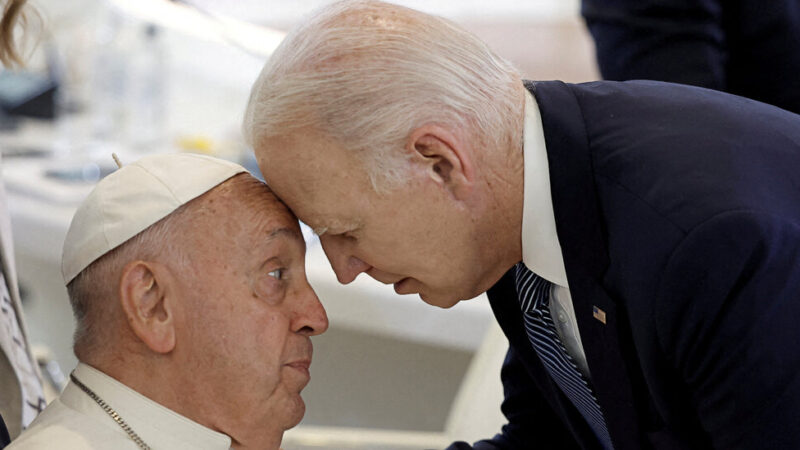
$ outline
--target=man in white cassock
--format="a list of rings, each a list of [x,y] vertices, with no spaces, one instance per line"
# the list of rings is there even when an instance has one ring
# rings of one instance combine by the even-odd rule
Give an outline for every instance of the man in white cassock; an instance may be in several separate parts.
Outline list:
[[[267,187],[234,163],[198,155],[150,155],[113,173],[101,181],[76,212],[64,243],[62,270],[77,321],[74,350],[79,362],[63,392],[9,448],[110,449],[178,449],[279,448],[283,432],[297,424],[306,410],[300,393],[309,381],[312,346],[310,337],[326,331],[328,323],[325,311],[307,281],[304,270],[305,246],[297,220]]]

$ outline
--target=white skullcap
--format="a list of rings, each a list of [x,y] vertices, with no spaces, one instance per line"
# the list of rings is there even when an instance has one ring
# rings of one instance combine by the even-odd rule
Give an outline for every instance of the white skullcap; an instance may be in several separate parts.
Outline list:
[[[170,214],[182,205],[212,189],[233,176],[246,171],[242,166],[228,161],[196,154],[181,153],[147,156],[114,172],[100,181],[76,211],[66,236],[62,258],[62,273],[66,285],[94,261]]]

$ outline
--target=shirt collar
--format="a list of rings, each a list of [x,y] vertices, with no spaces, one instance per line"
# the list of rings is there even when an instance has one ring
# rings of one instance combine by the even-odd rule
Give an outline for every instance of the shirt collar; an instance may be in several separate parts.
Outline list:
[[[523,263],[534,273],[558,286],[568,287],[565,267],[557,233],[550,188],[549,169],[542,122],[538,105],[531,93],[526,90],[523,154],[524,158],[524,187],[522,233],[522,245]]]
[[[223,450],[229,450],[232,440],[227,435],[214,431],[191,420],[149,399],[116,380],[86,364],[79,363],[73,374],[119,414],[119,415],[144,442],[152,448]],[[109,421],[113,421],[98,405],[97,410],[107,417]],[[71,382],[67,389],[74,385]]]

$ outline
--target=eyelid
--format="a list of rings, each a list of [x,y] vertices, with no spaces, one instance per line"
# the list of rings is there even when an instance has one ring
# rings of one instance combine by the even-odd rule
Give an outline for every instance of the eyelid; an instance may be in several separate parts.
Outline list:
[[[276,271],[286,271],[284,267],[267,272],[261,272],[252,278],[250,282],[251,286],[251,291],[255,297],[259,298],[272,304],[277,304],[282,300],[288,284],[284,278],[283,272],[281,278],[274,277],[270,274]]]

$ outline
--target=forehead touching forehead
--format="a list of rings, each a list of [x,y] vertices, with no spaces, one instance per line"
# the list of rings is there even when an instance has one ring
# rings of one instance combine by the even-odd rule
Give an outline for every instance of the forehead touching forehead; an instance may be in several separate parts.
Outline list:
[[[274,227],[290,224],[297,225],[297,220],[284,203],[279,200],[267,185],[248,174],[240,174],[221,184],[207,194],[196,210],[197,217],[205,220],[212,231],[218,231],[225,235],[239,234],[243,230],[249,233],[265,232]]]

